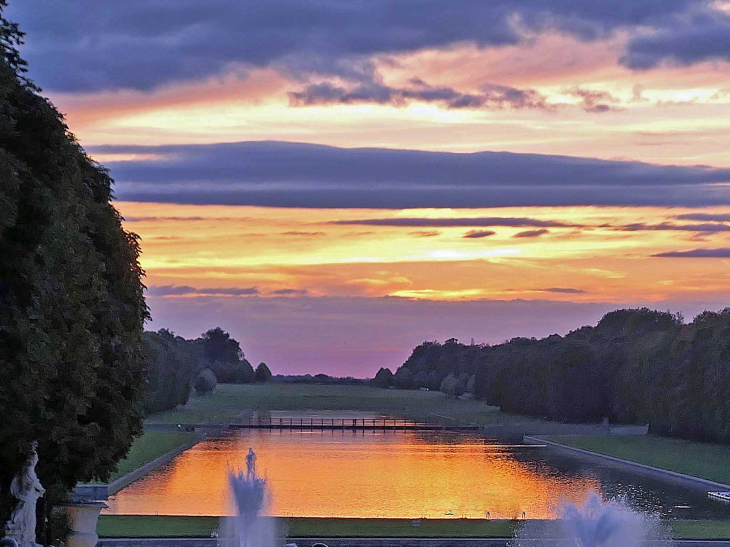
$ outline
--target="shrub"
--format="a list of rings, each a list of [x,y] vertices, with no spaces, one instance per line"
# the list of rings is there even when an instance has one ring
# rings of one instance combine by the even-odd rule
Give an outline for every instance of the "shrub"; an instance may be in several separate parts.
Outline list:
[[[210,368],[206,368],[201,371],[197,377],[195,381],[194,387],[198,395],[214,391],[217,384],[217,380],[215,374]]]

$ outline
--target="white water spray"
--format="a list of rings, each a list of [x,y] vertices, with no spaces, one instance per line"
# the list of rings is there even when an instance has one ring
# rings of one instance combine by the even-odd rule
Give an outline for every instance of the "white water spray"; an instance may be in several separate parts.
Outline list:
[[[513,547],[638,547],[649,545],[656,547],[668,547],[672,544],[670,529],[660,521],[660,517],[632,510],[625,502],[618,500],[603,502],[599,494],[591,493],[588,500],[581,506],[570,503],[563,506],[560,512],[560,518],[554,521],[529,521],[516,532]]]
[[[246,472],[229,470],[229,482],[236,512],[235,516],[227,519],[224,534],[225,543],[231,542],[232,547],[275,547],[281,543],[277,540],[274,519],[261,515],[269,500],[269,496],[265,478],[261,478],[257,475],[256,464],[256,455],[250,447],[246,459]]]

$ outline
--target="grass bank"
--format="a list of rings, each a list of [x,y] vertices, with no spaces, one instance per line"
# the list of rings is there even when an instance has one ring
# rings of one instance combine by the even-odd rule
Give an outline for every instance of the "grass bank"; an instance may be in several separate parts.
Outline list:
[[[227,423],[231,421],[248,419],[254,412],[263,417],[273,410],[288,411],[310,411],[347,410],[369,412],[401,418],[424,421],[440,420],[448,422],[450,418],[460,422],[488,425],[528,424],[539,420],[502,413],[495,407],[486,405],[483,401],[452,399],[436,391],[391,390],[365,386],[341,386],[302,384],[285,384],[269,383],[240,385],[224,384],[218,386],[215,393],[195,397],[189,408],[170,411],[153,415],[147,419],[148,423]]]
[[[726,484],[730,484],[730,446],[726,445],[704,443],[650,435],[642,436],[578,435],[562,436],[545,436],[549,440],[570,446],[643,464]]]
[[[422,519],[419,526],[414,526],[410,519],[356,519],[334,518],[277,518],[279,530],[288,530],[287,537],[511,537],[519,524],[511,521],[491,521],[472,519]],[[209,537],[212,531],[218,529],[219,519],[215,517],[135,516],[113,515],[101,515],[97,531],[100,537]],[[672,521],[675,539],[730,539],[730,521]]]
[[[191,442],[198,435],[191,432],[185,432],[154,430],[145,430],[143,434],[134,441],[126,458],[120,461],[116,472],[112,474],[108,482],[108,484],[142,466],[151,461],[184,444]]]

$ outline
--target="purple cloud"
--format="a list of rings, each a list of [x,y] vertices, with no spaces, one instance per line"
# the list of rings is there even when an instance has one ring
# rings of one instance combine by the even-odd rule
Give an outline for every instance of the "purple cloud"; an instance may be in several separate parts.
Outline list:
[[[254,296],[260,293],[257,287],[247,287],[243,288],[239,287],[217,288],[195,288],[191,286],[179,285],[151,285],[146,291],[148,296],[170,296],[193,295],[226,296]]]
[[[687,251],[673,251],[660,253],[652,255],[652,257],[675,258],[730,258],[730,248],[718,248],[712,249],[701,248]]]

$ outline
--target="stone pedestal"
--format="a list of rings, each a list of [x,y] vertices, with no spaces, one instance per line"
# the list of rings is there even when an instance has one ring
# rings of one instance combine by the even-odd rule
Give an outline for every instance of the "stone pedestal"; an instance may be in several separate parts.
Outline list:
[[[68,503],[63,505],[66,510],[70,531],[66,539],[66,547],[95,547],[98,540],[98,536],[96,532],[98,519],[101,509],[108,507],[105,503],[97,501],[88,502]]]

